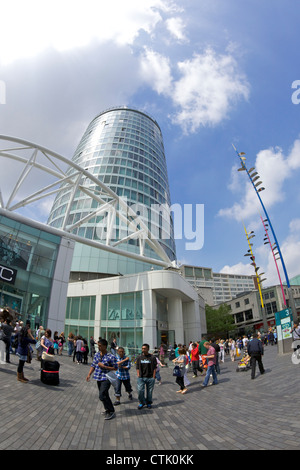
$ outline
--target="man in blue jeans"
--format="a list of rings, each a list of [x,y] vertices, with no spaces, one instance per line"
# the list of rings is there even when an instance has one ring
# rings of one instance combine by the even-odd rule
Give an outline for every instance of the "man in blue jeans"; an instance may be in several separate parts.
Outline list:
[[[149,354],[149,344],[142,344],[142,354],[138,357],[136,362],[137,376],[137,386],[138,396],[139,402],[138,409],[142,409],[146,405],[148,409],[152,409],[152,395],[155,382],[155,378],[157,363],[155,356]],[[145,394],[145,387],[146,389],[146,397]]]
[[[206,342],[205,342],[203,347],[207,348],[207,355],[208,367],[207,371],[206,376],[202,385],[202,387],[207,387],[209,380],[211,373],[213,377],[213,385],[219,384],[218,383],[217,377],[215,369],[216,359],[217,353],[215,349],[210,343]]]

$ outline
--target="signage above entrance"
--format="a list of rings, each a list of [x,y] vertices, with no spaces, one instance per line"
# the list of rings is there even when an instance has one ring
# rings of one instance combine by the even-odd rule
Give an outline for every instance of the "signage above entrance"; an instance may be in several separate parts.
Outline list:
[[[14,285],[17,273],[17,270],[11,268],[5,267],[7,266],[0,265],[0,281],[3,281]]]

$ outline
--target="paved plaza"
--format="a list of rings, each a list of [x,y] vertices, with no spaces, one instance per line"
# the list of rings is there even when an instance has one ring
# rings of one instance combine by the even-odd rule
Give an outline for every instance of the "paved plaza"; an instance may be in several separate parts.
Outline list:
[[[40,382],[40,363],[33,359],[32,364],[26,364],[24,369],[25,375],[30,381],[27,385],[17,381],[16,372],[18,358],[11,354],[11,364],[0,365],[1,424],[0,433],[0,450],[105,450],[110,452],[147,450],[158,451],[241,450],[252,449],[263,450],[300,449],[299,435],[300,429],[300,412],[298,407],[300,366],[292,363],[291,354],[277,355],[277,346],[266,346],[263,361],[266,373],[262,376],[257,369],[255,381],[250,379],[250,371],[236,373],[237,361],[233,363],[226,357],[219,376],[219,384],[202,389],[203,377],[192,378],[193,372],[187,373],[191,383],[187,394],[183,396],[175,392],[178,388],[172,375],[172,366],[161,369],[162,386],[155,385],[152,410],[137,410],[136,373],[133,365],[131,372],[134,399],[129,401],[125,392],[121,400],[121,405],[116,408],[116,417],[109,421],[104,421],[102,405],[98,398],[98,389],[93,378],[89,383],[85,381],[90,365],[79,365],[65,354],[60,358],[60,386],[46,386]],[[111,386],[110,395],[114,394]]]

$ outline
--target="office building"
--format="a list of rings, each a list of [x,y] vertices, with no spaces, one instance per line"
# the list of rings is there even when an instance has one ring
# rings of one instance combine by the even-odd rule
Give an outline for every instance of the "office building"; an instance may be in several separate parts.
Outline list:
[[[233,316],[235,325],[236,325],[238,334],[247,334],[255,330],[259,330],[263,331],[263,321],[261,303],[259,291],[256,289],[251,291],[240,294],[234,298],[224,303],[230,307],[230,314]],[[287,307],[284,302],[280,284],[268,287],[262,289],[262,295],[268,327],[275,327],[275,313],[283,310]],[[298,317],[300,314],[300,285],[294,285],[291,286]],[[289,308],[289,293],[286,287],[284,285],[284,293],[287,305]],[[215,308],[219,308],[217,304]]]
[[[220,273],[213,272],[211,268],[187,265],[182,265],[180,268],[182,275],[191,285],[199,291],[204,298],[206,303],[211,306],[221,303],[226,302],[240,294],[246,291],[249,291],[257,288],[255,276]]]
[[[116,338],[118,343],[131,350],[139,350],[144,340],[154,347],[161,343],[186,342],[199,339],[206,330],[204,302],[177,271],[163,269],[149,260],[161,257],[168,261],[170,267],[176,256],[172,217],[168,210],[171,204],[166,161],[161,130],[155,119],[140,111],[124,107],[116,107],[102,112],[89,124],[75,152],[72,161],[98,179],[101,183],[82,178],[70,187],[67,180],[61,187],[54,202],[48,221],[51,226],[64,229],[75,235],[123,248],[126,252],[144,254],[148,261],[138,260],[102,250],[86,244],[76,243],[71,270],[65,328],[65,334],[72,332],[86,337],[101,336],[109,340]],[[149,235],[147,240],[136,237],[133,230],[135,219],[130,212],[125,215],[123,201],[140,217],[135,226]],[[77,169],[71,166],[67,172],[68,176],[76,175]],[[106,193],[100,183],[110,188]],[[111,205],[110,195],[116,195]]]
[[[171,261],[176,258],[172,219],[168,211],[162,209],[171,205],[166,162],[162,134],[157,122],[145,113],[125,107],[118,107],[104,111],[92,120],[82,138],[75,152],[72,161],[95,176],[137,213],[153,238],[158,242]],[[93,181],[80,181],[84,188],[84,192],[77,189],[74,194],[74,188],[70,188],[67,181],[63,184],[54,202],[48,221],[50,226],[67,229],[86,217],[86,222],[72,228],[72,233],[92,240],[109,241],[128,251],[140,253],[142,247],[142,252],[145,256],[155,258],[156,254],[148,243],[141,247],[142,241],[137,239],[130,230],[135,220],[130,224],[123,223],[122,216],[127,217],[124,213],[114,218],[113,211],[102,211],[103,204],[108,200],[108,196],[103,194],[102,188]],[[92,247],[76,244],[73,259],[71,281],[97,278],[110,275],[135,273],[156,268],[156,266],[111,253],[102,252]],[[70,177],[76,170],[71,166],[67,173]],[[117,199],[113,210],[120,209]],[[89,213],[95,213],[94,217],[88,218]],[[93,194],[94,198],[90,197],[89,192]],[[119,242],[124,239],[124,243]]]

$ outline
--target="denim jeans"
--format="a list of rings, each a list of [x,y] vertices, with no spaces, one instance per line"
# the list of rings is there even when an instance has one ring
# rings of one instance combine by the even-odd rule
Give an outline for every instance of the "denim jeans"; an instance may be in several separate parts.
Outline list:
[[[109,380],[105,380],[103,381],[97,381],[97,385],[99,390],[99,398],[102,402],[105,409],[106,410],[110,412],[114,412],[114,407],[110,398],[109,393],[109,389],[111,385],[110,381]]]
[[[77,351],[76,354],[77,362],[81,362],[82,364],[82,353],[81,351]]]
[[[71,356],[73,352],[73,348],[74,348],[73,342],[68,341],[68,355]]]
[[[123,382],[126,391],[129,395],[132,391],[132,387],[131,386],[130,379],[124,380],[118,378],[116,384],[115,391],[115,395],[116,397],[120,397],[122,396],[121,391],[121,386]]]
[[[215,369],[215,365],[210,365],[209,367],[208,365],[207,373],[203,383],[204,386],[208,386],[207,385],[209,381],[210,375],[211,373],[213,377],[213,384],[218,384],[217,376],[216,373]]]
[[[155,378],[144,378],[138,377],[137,382],[137,388],[139,403],[145,405],[152,404],[152,395],[154,387],[155,382]],[[145,395],[145,386],[146,388],[146,398]]]

